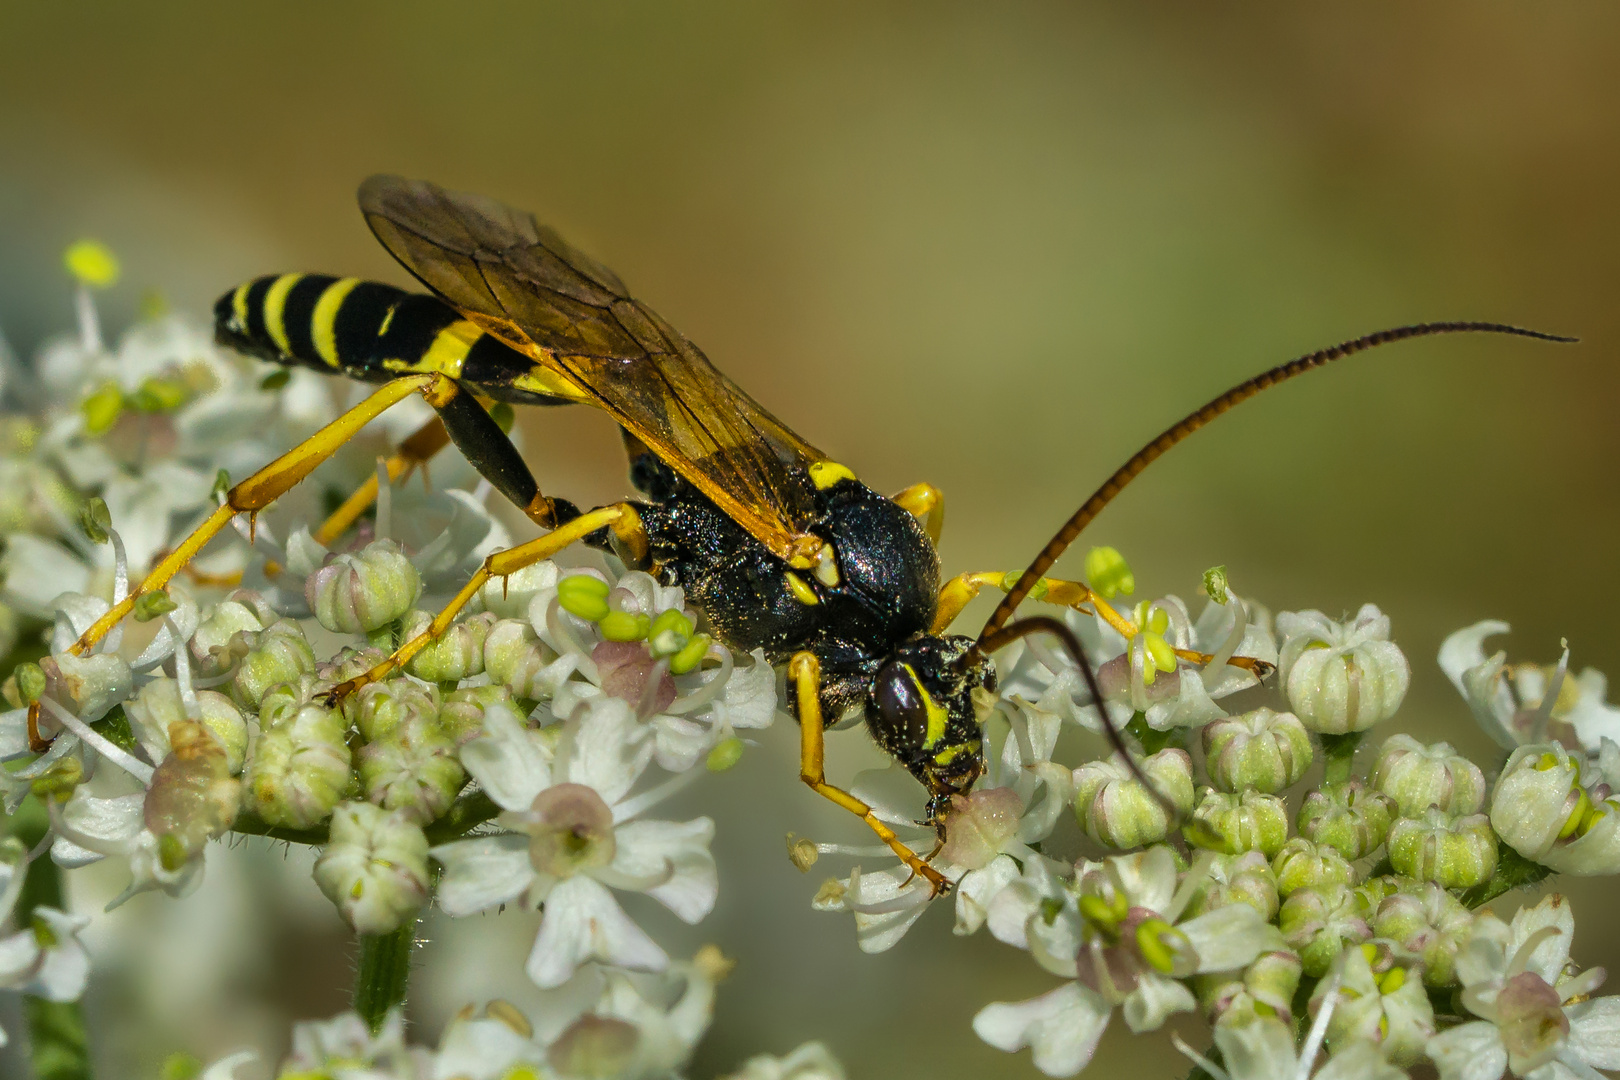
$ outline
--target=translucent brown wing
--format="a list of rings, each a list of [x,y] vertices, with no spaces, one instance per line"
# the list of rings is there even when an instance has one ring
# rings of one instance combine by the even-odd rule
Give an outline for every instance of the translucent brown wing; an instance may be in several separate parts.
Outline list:
[[[806,470],[826,456],[795,435],[714,367],[697,348],[644,305],[633,299],[614,273],[572,247],[529,214],[493,200],[395,176],[374,176],[361,184],[359,206],[378,239],[419,280],[490,333],[572,383],[780,557],[802,565],[813,561],[822,543],[808,533],[816,514],[815,492]]]

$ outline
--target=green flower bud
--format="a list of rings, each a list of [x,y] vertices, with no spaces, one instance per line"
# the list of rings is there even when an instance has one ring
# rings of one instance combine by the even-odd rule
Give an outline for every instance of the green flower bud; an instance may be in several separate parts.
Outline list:
[[[1354,871],[1344,856],[1331,846],[1317,844],[1302,837],[1295,837],[1287,842],[1272,861],[1280,894],[1285,897],[1302,888],[1338,884],[1354,884]]]
[[[1397,875],[1383,875],[1362,881],[1353,890],[1357,900],[1359,912],[1366,918],[1370,920],[1381,903],[1388,897],[1412,890],[1425,884],[1414,879]]]
[[[662,612],[651,622],[647,635],[650,653],[654,659],[675,655],[687,646],[695,632],[695,625],[683,612],[672,608]]]
[[[1100,546],[1091,548],[1088,552],[1085,561],[1085,578],[1093,590],[1106,599],[1111,599],[1120,594],[1133,595],[1135,586],[1134,575],[1121,553],[1113,547]]]
[[[1229,854],[1258,850],[1269,859],[1280,851],[1288,835],[1287,811],[1283,801],[1275,796],[1252,791],[1225,793],[1206,788],[1191,818],[1198,828],[1184,827],[1184,835],[1193,845]]]
[[[178,606],[165,590],[157,589],[139,594],[136,598],[132,611],[132,617],[138,622],[149,622],[176,610]]]
[[[230,685],[230,695],[244,708],[257,710],[269,689],[279,684],[296,681],[316,671],[316,660],[300,626],[290,619],[281,619],[257,635],[251,635],[253,644],[249,652],[244,656]]]
[[[1250,789],[1275,795],[1301,779],[1314,757],[1309,735],[1296,716],[1262,707],[1245,714],[1217,719],[1204,726],[1202,736],[1207,768],[1212,784],[1220,791],[1234,792]]]
[[[1289,1024],[1293,1023],[1292,1004],[1304,968],[1300,959],[1294,952],[1280,950],[1261,954],[1245,970],[1195,976],[1194,988],[1207,1019],[1214,1024],[1245,1023],[1257,1017],[1276,1017]]]
[[[432,718],[419,717],[397,725],[361,749],[358,756],[358,772],[367,800],[388,810],[399,811],[415,824],[426,825],[442,815],[466,781],[466,774],[455,754],[455,745]]]
[[[191,720],[186,711],[178,683],[168,677],[160,677],[146,684],[124,707],[134,735],[152,760],[161,761],[171,749],[168,733],[172,724]],[[241,771],[247,750],[248,736],[247,723],[238,709],[225,695],[209,690],[195,691],[197,714],[195,718],[216,740],[225,756],[228,772],[233,776]]]
[[[1379,903],[1371,923],[1374,935],[1393,941],[1410,953],[1419,957],[1424,965],[1423,980],[1428,986],[1441,987],[1456,983],[1456,959],[1460,945],[1467,937],[1474,923],[1474,915],[1466,906],[1437,884],[1425,882],[1416,885],[1412,890],[1397,892]]]
[[[1388,640],[1389,622],[1374,605],[1365,605],[1351,623],[1339,624],[1314,611],[1280,613],[1275,622],[1284,642],[1278,654],[1279,680],[1296,715],[1309,730],[1329,735],[1364,730],[1393,715],[1404,697],[1410,680],[1410,666],[1398,647]]]
[[[1486,781],[1479,767],[1444,742],[1426,745],[1406,734],[1396,734],[1387,739],[1382,746],[1370,780],[1373,786],[1393,799],[1404,816],[1415,817],[1432,805],[1449,814],[1461,816],[1477,813],[1484,804]]]
[[[1078,825],[1095,841],[1113,849],[1127,849],[1155,843],[1167,837],[1172,822],[1166,810],[1117,757],[1085,763],[1073,773],[1076,787],[1074,810]],[[1181,813],[1187,813],[1193,801],[1191,756],[1179,749],[1168,748],[1139,762],[1140,770]]]
[[[558,655],[540,640],[526,621],[502,619],[493,624],[487,634],[484,647],[485,671],[493,682],[506,686],[515,697],[534,700],[549,699],[573,670],[573,662],[570,658],[558,665]]]
[[[483,673],[485,665],[484,649],[489,631],[495,622],[495,615],[483,613],[464,618],[452,624],[444,633],[420,650],[406,665],[406,671],[418,678],[437,683],[456,682]],[[415,610],[405,618],[404,637],[407,641],[427,629],[433,617],[429,612]]]
[[[323,849],[314,868],[314,878],[324,894],[336,905],[341,915],[358,933],[376,935],[396,930],[425,903],[429,892],[428,843],[420,827],[404,813],[385,811],[369,803],[348,802],[338,806],[332,816],[329,844]]]
[[[1395,801],[1381,792],[1367,788],[1359,780],[1328,784],[1307,794],[1299,812],[1297,823],[1298,832],[1309,840],[1335,848],[1348,860],[1360,859],[1370,854],[1384,843],[1396,812]]]
[[[1276,917],[1280,902],[1276,875],[1265,855],[1258,851],[1250,851],[1235,855],[1214,855],[1208,863],[1208,875],[1188,906],[1187,917],[1194,917],[1234,903],[1244,903],[1256,909],[1268,923]]]
[[[81,720],[92,722],[101,718],[115,705],[124,700],[133,689],[134,677],[127,663],[118,655],[104,653],[81,657],[67,651],[43,657],[38,664],[46,679],[46,694]]]
[[[79,523],[85,535],[94,543],[99,545],[107,543],[110,538],[111,520],[107,505],[100,496],[89,498],[80,510]]]
[[[323,688],[329,688],[339,683],[354,679],[370,671],[387,658],[388,653],[378,647],[367,645],[363,646],[344,646],[332,657],[317,664],[315,674],[317,683],[323,684]]]
[[[159,840],[165,868],[173,871],[201,852],[209,840],[224,833],[236,820],[242,801],[242,784],[232,777],[224,748],[203,724],[182,720],[170,724],[164,738],[173,750],[156,766],[143,803],[143,822]]]
[[[337,555],[306,579],[305,594],[310,608],[322,626],[336,633],[368,633],[386,626],[410,610],[422,592],[420,576],[398,545],[389,540],[375,540],[358,553]]]
[[[392,678],[364,686],[351,698],[351,717],[364,739],[371,742],[386,738],[396,729],[408,723],[436,726],[441,703],[440,695],[436,687],[401,678]]]
[[[1498,857],[1497,839],[1485,814],[1454,817],[1431,805],[1420,817],[1404,817],[1395,822],[1388,839],[1388,852],[1391,865],[1397,873],[1422,880],[1435,882],[1446,888],[1470,888],[1488,881],[1496,868]]]
[[[38,664],[26,661],[17,665],[14,671],[15,684],[18,692],[16,707],[32,704],[40,699],[47,689],[48,681],[44,672]]]
[[[257,634],[263,630],[263,624],[255,612],[245,604],[232,600],[227,600],[206,608],[189,643],[194,672],[204,678],[223,673],[252,650]]]
[[[448,737],[459,746],[482,733],[485,709],[497,704],[511,708],[512,694],[506,687],[498,684],[486,684],[481,686],[461,688],[444,695],[439,714],[439,724]]]
[[[610,587],[606,581],[591,574],[575,572],[561,579],[557,586],[557,596],[561,608],[589,622],[597,622],[609,613],[608,598]]]
[[[1356,898],[1348,885],[1337,884],[1299,889],[1284,900],[1278,915],[1278,925],[1290,947],[1300,955],[1305,973],[1316,979],[1325,976],[1346,945],[1364,942],[1371,936],[1371,929],[1359,912]]]
[[[308,829],[326,819],[351,785],[350,750],[346,740],[347,725],[341,713],[323,706],[317,699],[318,689],[312,677],[306,676],[297,683],[284,683],[268,691],[260,707],[261,732],[244,777],[247,787],[247,806],[268,824]]]

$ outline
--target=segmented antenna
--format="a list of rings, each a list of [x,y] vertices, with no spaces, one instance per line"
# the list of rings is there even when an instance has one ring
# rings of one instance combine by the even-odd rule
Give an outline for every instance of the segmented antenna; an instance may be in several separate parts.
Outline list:
[[[1027,595],[1087,525],[1147,466],[1182,440],[1223,413],[1265,389],[1313,369],[1377,346],[1417,337],[1460,332],[1490,332],[1567,343],[1578,339],[1498,323],[1463,321],[1418,324],[1380,331],[1299,357],[1237,385],[1196,410],[1149,442],[1106,480],[1049,541],[994,610],[977,639],[980,649],[987,653],[995,651],[987,645],[1004,626]]]

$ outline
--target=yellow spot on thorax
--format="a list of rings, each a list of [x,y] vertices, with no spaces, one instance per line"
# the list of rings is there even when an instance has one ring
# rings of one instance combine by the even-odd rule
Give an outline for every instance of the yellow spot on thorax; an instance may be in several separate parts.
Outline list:
[[[855,474],[844,465],[828,460],[813,462],[809,467],[809,474],[815,487],[819,490],[824,490],[844,479],[855,480]]]
[[[284,324],[285,303],[290,290],[304,275],[295,273],[282,275],[276,278],[269,288],[263,302],[263,312],[266,329],[278,349],[284,354],[290,354],[290,347]]]
[[[839,586],[840,578],[836,560],[836,554],[831,544],[823,544],[815,570],[815,575],[818,581],[829,588]]]
[[[795,573],[787,570],[785,577],[794,596],[800,603],[809,606],[819,604],[819,598],[807,583]]]
[[[361,281],[357,278],[348,277],[339,279],[328,286],[318,298],[312,318],[312,338],[318,355],[329,366],[335,368],[340,367],[341,359],[338,355],[335,337],[335,322],[344,300]]]
[[[973,740],[968,742],[951,745],[936,753],[933,760],[936,764],[941,766],[948,765],[963,753],[976,752],[980,749],[982,744],[979,740]]]

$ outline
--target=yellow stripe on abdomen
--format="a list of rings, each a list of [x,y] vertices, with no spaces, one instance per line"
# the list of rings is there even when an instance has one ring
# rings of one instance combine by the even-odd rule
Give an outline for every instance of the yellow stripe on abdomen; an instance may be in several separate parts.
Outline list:
[[[361,283],[361,278],[346,277],[333,282],[321,294],[314,308],[311,330],[314,346],[321,359],[332,368],[339,368],[341,363],[336,344],[336,320],[343,301],[355,287]]]
[[[383,361],[383,368],[392,371],[414,373],[436,372],[458,379],[468,353],[485,332],[471,321],[463,319],[450,324],[437,333],[428,349],[418,359],[388,359]]]
[[[304,275],[294,273],[282,275],[275,280],[267,290],[263,304],[263,313],[266,330],[277,347],[284,354],[290,354],[291,350],[284,323],[285,305],[288,294],[292,288]]]

